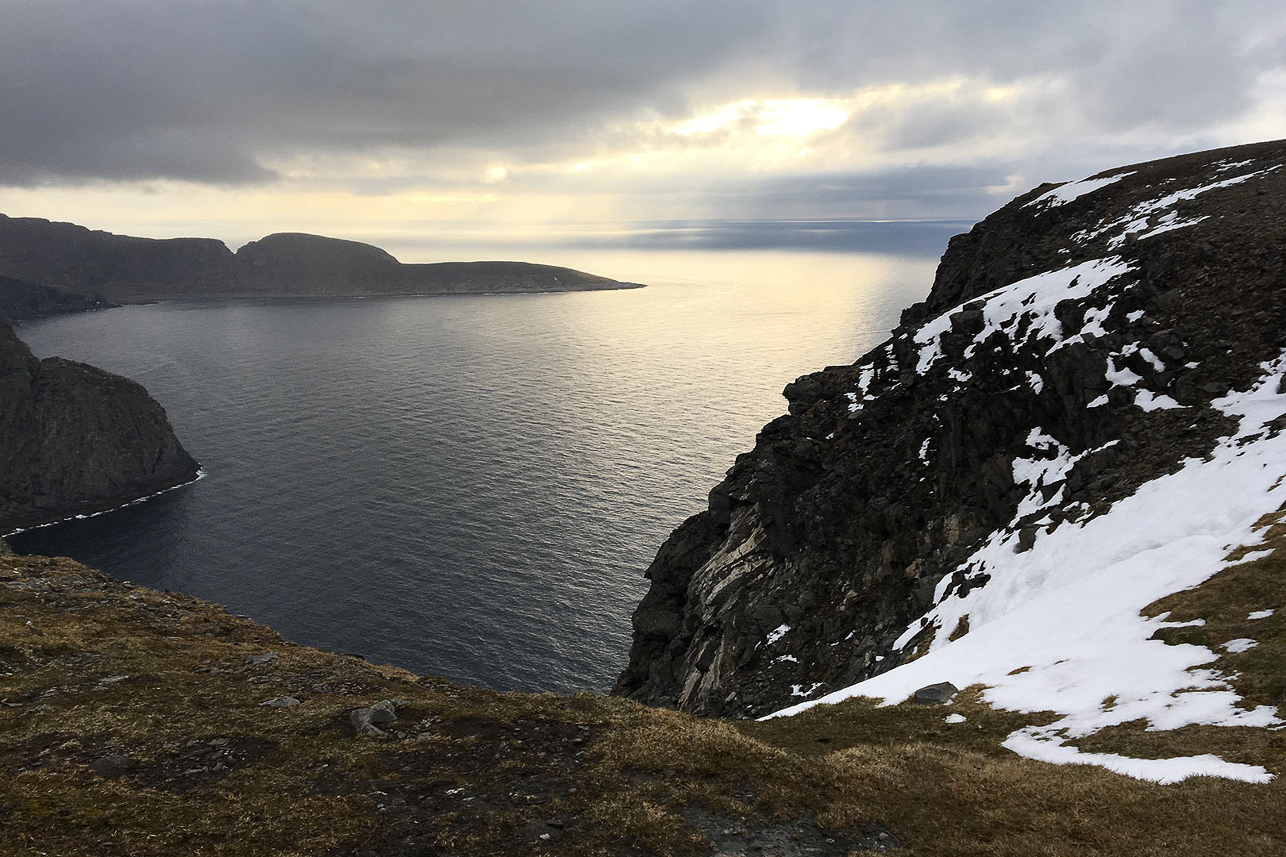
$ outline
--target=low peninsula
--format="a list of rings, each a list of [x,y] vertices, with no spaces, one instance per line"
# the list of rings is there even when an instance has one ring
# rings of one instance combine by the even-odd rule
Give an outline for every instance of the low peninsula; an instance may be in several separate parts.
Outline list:
[[[207,238],[152,239],[118,235],[69,223],[0,215],[0,310],[12,318],[122,304],[174,299],[391,296],[398,295],[528,293],[641,288],[641,284],[624,282],[563,267],[511,261],[489,261],[406,264],[374,245],[304,233],[275,233],[233,251],[220,240]]]

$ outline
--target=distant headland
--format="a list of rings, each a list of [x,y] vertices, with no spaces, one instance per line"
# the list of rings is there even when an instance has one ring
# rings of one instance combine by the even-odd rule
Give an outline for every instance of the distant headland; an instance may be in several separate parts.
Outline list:
[[[275,233],[233,251],[216,238],[149,239],[119,235],[68,223],[0,215],[0,311],[15,319],[122,304],[174,299],[506,293],[524,293],[642,288],[641,284],[623,282],[563,267],[508,261],[452,262],[407,265],[374,245],[302,233]]]

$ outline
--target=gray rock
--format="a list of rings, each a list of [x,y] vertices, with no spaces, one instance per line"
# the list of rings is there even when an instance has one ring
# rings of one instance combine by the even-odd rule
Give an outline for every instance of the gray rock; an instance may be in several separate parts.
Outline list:
[[[89,764],[89,769],[99,776],[109,780],[128,774],[135,767],[135,763],[127,757],[119,754],[112,753],[104,756]]]
[[[395,706],[393,700],[384,700],[372,706],[368,709],[370,722],[377,724],[392,722],[398,720]]]
[[[957,694],[959,689],[949,682],[940,682],[919,688],[913,694],[914,701],[921,704],[940,705],[947,704]]]
[[[375,725],[393,722],[397,720],[396,708],[398,702],[405,704],[405,700],[383,700],[369,707],[356,709],[350,712],[350,723],[358,734],[381,736],[386,733]]]

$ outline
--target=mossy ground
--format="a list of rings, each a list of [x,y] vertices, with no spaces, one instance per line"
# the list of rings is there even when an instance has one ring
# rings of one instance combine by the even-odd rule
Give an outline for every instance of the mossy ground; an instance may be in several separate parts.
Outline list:
[[[972,688],[944,707],[846,702],[786,720],[734,723],[700,719],[589,694],[571,696],[496,694],[287,643],[269,629],[196,599],[127,586],[65,559],[0,557],[0,855],[105,855],[732,854],[838,855],[880,849],[918,855],[1277,855],[1286,852],[1286,787],[1200,778],[1162,787],[1085,766],[1056,767],[1020,758],[999,746],[1011,730],[1052,717],[992,710]],[[1249,704],[1286,705],[1286,568],[1276,554],[1225,570],[1206,585],[1155,605],[1177,619],[1204,618],[1207,625],[1168,632],[1199,633],[1206,646],[1248,636],[1257,647],[1219,660]],[[1194,728],[1163,734],[1123,726],[1080,743],[1086,749],[1153,755],[1213,751],[1232,759],[1286,771],[1286,731]],[[356,735],[347,712],[385,699],[397,699],[399,716],[382,737]],[[287,695],[302,701],[276,709],[260,704]],[[1278,611],[1268,619],[1245,619],[1264,608]]]

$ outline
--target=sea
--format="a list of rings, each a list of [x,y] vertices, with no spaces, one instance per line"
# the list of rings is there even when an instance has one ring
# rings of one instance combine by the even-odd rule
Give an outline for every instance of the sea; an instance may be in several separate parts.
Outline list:
[[[648,586],[643,574],[672,529],[705,507],[708,493],[765,423],[785,412],[782,387],[801,374],[852,361],[887,337],[902,308],[927,296],[941,246],[889,252],[766,250],[581,249],[542,259],[648,286],[637,290],[549,294],[156,303],[29,322],[17,331],[37,355],[81,360],[140,381],[164,407],[181,441],[203,467],[202,479],[136,505],[11,536],[19,552],[72,557],[121,579],[209,599],[276,629],[289,640],[500,691],[607,692],[628,659],[631,613]]]

